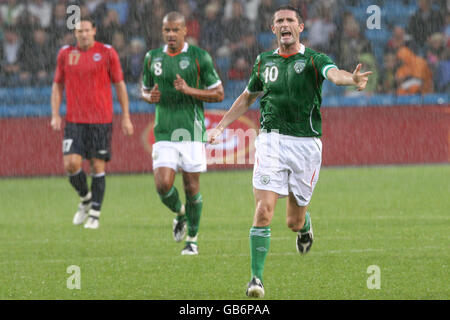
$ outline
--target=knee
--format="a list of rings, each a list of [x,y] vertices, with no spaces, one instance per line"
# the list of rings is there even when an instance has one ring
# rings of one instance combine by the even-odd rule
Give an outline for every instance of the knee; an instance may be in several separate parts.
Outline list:
[[[96,161],[92,164],[92,167],[94,174],[98,174],[106,172],[105,171],[105,164],[104,162]]]
[[[255,219],[254,224],[257,226],[266,226],[270,225],[271,221],[271,216],[272,218],[274,208],[268,203],[266,203],[262,201],[259,201],[257,205],[255,213]]]
[[[199,184],[195,182],[184,183],[184,190],[187,196],[192,197],[196,195],[199,191]]]
[[[70,174],[74,174],[80,170],[81,166],[78,162],[79,161],[69,160],[67,161],[65,161],[64,164],[65,171]]]
[[[295,220],[291,219],[288,218],[286,222],[287,223],[287,227],[293,231],[297,231],[296,230],[298,226],[297,222]]]
[[[300,230],[303,226],[304,222],[304,218],[302,219],[299,217],[287,217],[286,224],[287,222],[287,227],[293,231],[294,232],[296,232]]]
[[[171,189],[172,187],[172,185],[169,179],[159,179],[156,183],[156,187],[158,194],[163,195],[167,194]]]

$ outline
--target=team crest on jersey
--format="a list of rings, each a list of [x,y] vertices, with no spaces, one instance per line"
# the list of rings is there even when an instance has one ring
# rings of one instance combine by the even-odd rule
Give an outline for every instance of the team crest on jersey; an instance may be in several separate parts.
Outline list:
[[[294,65],[294,69],[297,74],[300,74],[303,70],[305,68],[306,62],[305,60],[297,60]]]
[[[262,175],[260,178],[261,183],[265,185],[267,185],[270,181],[270,176],[268,175]]]
[[[187,68],[190,64],[189,60],[188,59],[184,59],[179,62],[179,67],[183,70]]]
[[[96,62],[100,61],[102,57],[100,53],[95,53],[93,56],[93,60]]]

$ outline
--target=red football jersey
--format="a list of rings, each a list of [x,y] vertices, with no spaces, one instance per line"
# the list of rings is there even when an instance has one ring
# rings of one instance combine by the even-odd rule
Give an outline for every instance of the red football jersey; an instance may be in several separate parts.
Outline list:
[[[96,41],[95,44],[88,50],[84,51],[75,46],[65,46],[61,48],[58,54],[54,82],[63,83],[65,88],[66,96],[66,121],[76,123],[111,123],[113,114],[113,103],[112,98],[111,83],[116,83],[123,80],[123,74],[117,52],[111,46]]]

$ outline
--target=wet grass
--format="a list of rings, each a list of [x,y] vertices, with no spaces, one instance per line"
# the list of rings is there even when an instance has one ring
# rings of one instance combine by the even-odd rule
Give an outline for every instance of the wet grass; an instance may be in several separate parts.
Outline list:
[[[254,207],[250,171],[210,172],[202,175],[201,186],[204,203],[199,239],[200,256],[180,256],[183,244],[173,242],[171,232],[172,215],[161,203],[156,193],[152,174],[108,176],[100,229],[90,230],[75,226],[71,222],[78,200],[65,178],[0,179],[0,299],[158,299],[225,300],[246,299],[245,290],[250,274],[248,233],[252,222]],[[266,299],[277,300],[324,299],[450,299],[449,263],[450,259],[450,165],[399,166],[352,168],[323,168],[310,207],[316,240],[310,253],[302,257],[295,251],[295,235],[285,226],[285,199],[280,199],[273,220],[271,246],[264,272]],[[68,284],[75,284],[67,270],[72,265],[80,267],[81,289],[69,289]],[[367,267],[377,265],[380,271],[380,289],[369,289],[368,284],[374,283]],[[181,180],[179,175],[175,184],[181,191]]]

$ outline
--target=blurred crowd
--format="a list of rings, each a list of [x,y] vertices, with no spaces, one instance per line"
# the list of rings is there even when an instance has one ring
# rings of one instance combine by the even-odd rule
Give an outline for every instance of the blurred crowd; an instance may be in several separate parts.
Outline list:
[[[356,0],[161,0],[0,0],[0,86],[35,86],[51,84],[58,51],[62,46],[75,43],[73,32],[67,28],[67,20],[70,15],[66,11],[69,5],[79,5],[82,15],[94,18],[97,26],[97,41],[111,44],[118,52],[127,82],[139,83],[145,52],[162,45],[161,29],[163,16],[174,9],[185,15],[188,32],[187,41],[205,49],[212,55],[223,82],[244,81],[248,79],[253,62],[259,53],[276,47],[275,37],[270,34],[270,24],[273,11],[280,5],[289,3],[301,10],[305,23],[305,31],[301,36],[301,42],[315,50],[326,53],[343,69],[352,71],[358,62],[362,62],[365,70],[370,70],[374,72],[364,94],[421,94],[450,91],[450,0],[400,0],[394,2],[406,6],[413,6],[414,10],[408,18],[407,23],[398,24],[394,21],[388,24],[381,20],[381,27],[388,31],[389,37],[380,42],[366,37],[368,30],[365,19],[369,16],[364,5]],[[358,20],[353,9],[359,5],[365,15],[364,20]],[[366,4],[376,4],[382,7],[395,0],[373,0]],[[355,90],[344,90],[338,94],[350,95],[355,94]]]

